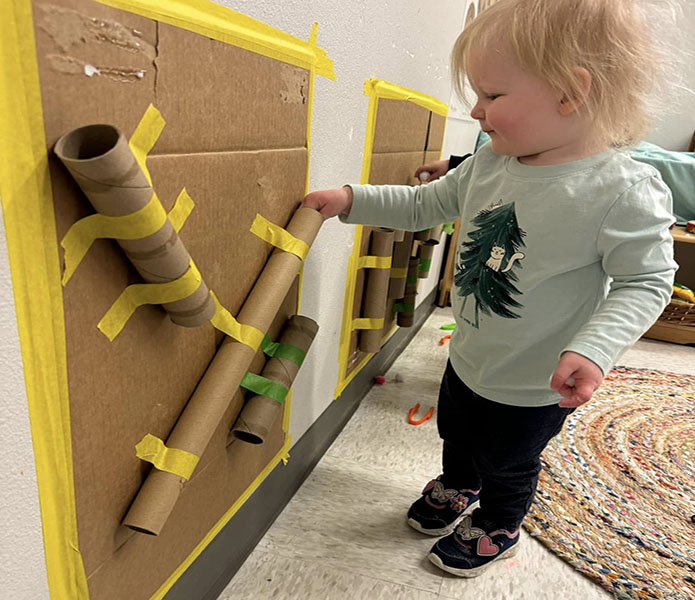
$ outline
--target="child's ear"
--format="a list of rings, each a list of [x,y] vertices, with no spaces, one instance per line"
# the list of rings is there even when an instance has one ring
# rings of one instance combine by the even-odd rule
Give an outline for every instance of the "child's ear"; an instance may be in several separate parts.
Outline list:
[[[569,116],[585,104],[590,92],[592,84],[592,77],[588,70],[582,67],[574,67],[573,72],[575,78],[576,86],[576,92],[571,98],[566,95],[560,99],[558,110],[562,116]]]

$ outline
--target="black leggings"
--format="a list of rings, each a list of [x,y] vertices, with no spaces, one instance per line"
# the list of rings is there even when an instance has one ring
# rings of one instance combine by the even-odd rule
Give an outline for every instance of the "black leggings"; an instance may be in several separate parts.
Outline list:
[[[553,405],[536,407],[522,407],[503,404],[485,399],[472,391],[463,383],[448,362],[440,388],[437,418],[439,434],[444,441],[443,454],[443,479],[446,486],[458,489],[480,489],[480,509],[476,517],[495,526],[513,531],[520,525],[529,509],[535,494],[539,473],[541,469],[540,455],[551,439],[560,432],[566,417],[574,410]]]

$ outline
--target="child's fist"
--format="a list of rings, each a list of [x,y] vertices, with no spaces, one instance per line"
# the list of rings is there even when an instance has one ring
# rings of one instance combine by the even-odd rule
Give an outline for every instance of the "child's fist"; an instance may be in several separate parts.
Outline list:
[[[326,219],[341,214],[348,214],[351,208],[353,195],[350,187],[346,186],[340,189],[335,189],[312,192],[305,197],[301,206],[307,208],[311,208],[318,211]]]
[[[430,182],[435,180],[446,174],[448,170],[449,163],[449,159],[443,159],[441,160],[432,162],[419,167],[414,174],[415,178],[420,178],[423,182]],[[421,178],[421,174],[426,173],[429,175],[425,178]]]
[[[562,407],[577,407],[588,401],[599,386],[603,378],[603,372],[594,362],[579,354],[569,351],[562,354],[551,380],[550,387],[564,397],[558,404]]]

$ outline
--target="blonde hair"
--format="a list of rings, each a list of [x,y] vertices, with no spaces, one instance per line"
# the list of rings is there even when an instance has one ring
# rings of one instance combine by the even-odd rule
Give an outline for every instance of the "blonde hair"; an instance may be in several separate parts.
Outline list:
[[[465,81],[473,51],[506,42],[513,57],[522,69],[544,80],[564,97],[581,100],[593,123],[594,130],[609,144],[619,147],[636,143],[651,121],[652,89],[661,75],[664,55],[656,38],[647,25],[647,14],[636,0],[500,0],[477,16],[459,36],[452,52],[452,70],[456,92],[465,101]],[[586,93],[575,73],[577,67],[584,67],[591,74],[591,90]],[[661,0],[661,7],[665,9],[668,2]]]

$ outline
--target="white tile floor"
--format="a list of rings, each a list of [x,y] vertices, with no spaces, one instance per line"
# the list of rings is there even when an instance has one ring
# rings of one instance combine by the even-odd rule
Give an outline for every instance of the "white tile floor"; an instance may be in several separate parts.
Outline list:
[[[415,428],[407,423],[407,410],[420,401],[420,414],[436,402],[439,380],[447,359],[447,347],[438,344],[444,334],[438,327],[453,320],[450,309],[437,309],[386,376],[387,384],[373,388],[338,438],[219,598],[223,600],[243,600],[265,598],[284,600],[422,600],[483,598],[487,600],[598,600],[612,597],[522,531],[522,550],[512,559],[498,563],[477,579],[460,579],[441,572],[424,557],[435,540],[412,530],[405,522],[406,509],[419,494],[426,481],[440,472],[440,443],[434,418]],[[695,348],[642,340],[619,360],[621,365],[695,373]],[[396,372],[403,375],[405,383],[393,382]]]

